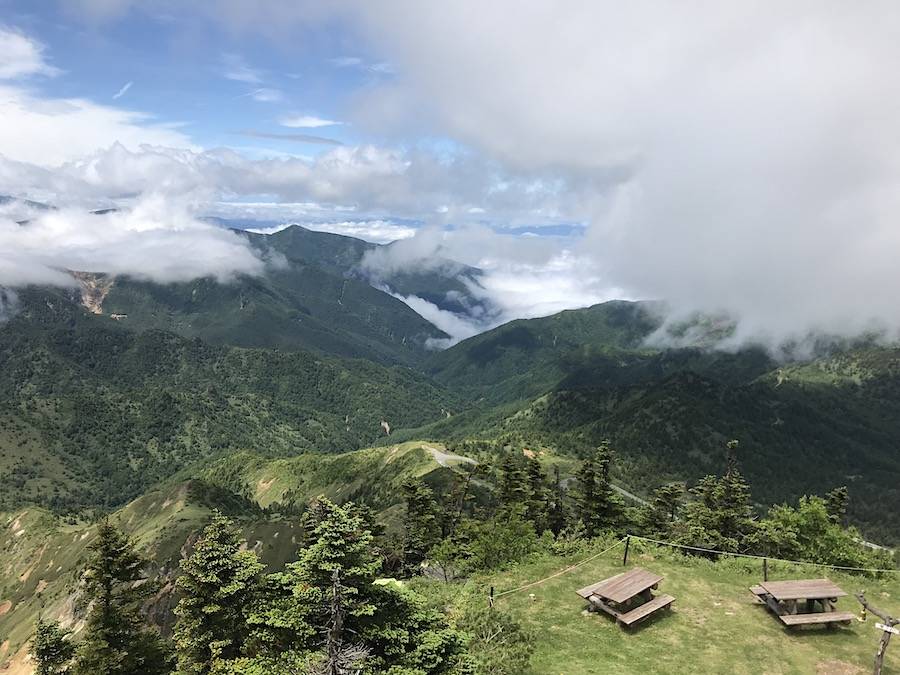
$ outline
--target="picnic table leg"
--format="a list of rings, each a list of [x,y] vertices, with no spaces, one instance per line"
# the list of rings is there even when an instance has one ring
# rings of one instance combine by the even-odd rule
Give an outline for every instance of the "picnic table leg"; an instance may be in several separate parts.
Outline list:
[[[815,612],[815,602],[817,602],[813,599],[807,599],[806,602],[806,613],[810,614]]]

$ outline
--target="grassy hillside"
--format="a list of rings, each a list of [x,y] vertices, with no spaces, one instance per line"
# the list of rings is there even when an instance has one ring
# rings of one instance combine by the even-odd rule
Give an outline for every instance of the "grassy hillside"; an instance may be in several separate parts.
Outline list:
[[[456,409],[459,401],[407,367],[384,367],[369,361],[341,360],[298,351],[287,352],[214,346],[157,331],[135,333],[89,314],[60,293],[32,289],[19,294],[26,309],[0,328],[0,466],[8,468],[13,489],[2,491],[0,506],[6,509],[29,499],[61,508],[120,505],[189,464],[216,458],[245,449],[269,456],[288,456],[308,451],[335,453],[367,446],[385,434],[382,421],[391,427],[416,427]]]
[[[639,565],[666,577],[659,590],[676,598],[672,612],[649,620],[629,631],[621,630],[608,616],[583,612],[585,604],[574,590],[623,571],[621,547],[578,568],[535,587],[496,600],[499,607],[518,615],[536,633],[537,647],[528,675],[560,673],[565,675],[655,673],[712,673],[802,675],[844,675],[869,673],[880,633],[874,626],[875,619],[832,630],[821,628],[786,629],[747,589],[763,579],[759,561],[726,560],[716,563],[703,559],[688,558],[664,549],[632,543],[628,566]],[[864,578],[811,567],[772,563],[769,579],[830,578],[850,594],[864,588],[873,604],[897,611],[900,600],[900,577]],[[499,574],[478,578],[479,587],[485,591],[492,584],[498,593],[548,576],[591,555],[588,550],[570,558],[548,557]],[[839,599],[837,609],[859,613],[859,604],[851,597]],[[900,660],[889,649],[885,673],[900,673]]]
[[[301,509],[313,498],[322,494],[339,503],[351,501],[370,507],[390,529],[396,527],[402,500],[401,486],[409,479],[421,479],[439,494],[449,491],[458,479],[454,464],[443,459],[446,446],[431,442],[411,441],[329,456],[308,454],[287,458],[273,459],[250,453],[239,453],[223,459],[206,468],[193,471],[203,481],[240,495],[263,507],[295,512]]]

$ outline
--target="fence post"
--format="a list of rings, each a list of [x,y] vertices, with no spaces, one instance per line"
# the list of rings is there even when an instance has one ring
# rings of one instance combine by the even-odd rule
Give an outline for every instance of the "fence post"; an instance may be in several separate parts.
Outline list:
[[[768,580],[768,571],[767,558],[763,558],[763,571],[764,581],[767,582]]]
[[[492,608],[494,607],[494,588],[492,585],[490,588],[489,603],[489,607]]]
[[[624,554],[622,564],[624,567],[627,563],[630,543],[630,536],[626,536],[626,541]]]

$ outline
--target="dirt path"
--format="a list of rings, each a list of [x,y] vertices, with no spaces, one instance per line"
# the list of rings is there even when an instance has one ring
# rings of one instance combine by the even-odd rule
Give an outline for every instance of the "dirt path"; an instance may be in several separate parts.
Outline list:
[[[448,467],[450,461],[455,461],[472,464],[478,464],[475,460],[471,458],[451,453],[448,453],[427,445],[423,445],[422,447],[431,453],[435,461],[442,467]]]

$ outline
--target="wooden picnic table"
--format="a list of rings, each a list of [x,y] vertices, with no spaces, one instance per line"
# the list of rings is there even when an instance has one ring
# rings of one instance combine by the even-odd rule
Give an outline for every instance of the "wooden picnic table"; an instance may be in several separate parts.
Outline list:
[[[628,571],[575,591],[578,595],[589,602],[592,608],[597,608],[614,617],[620,625],[629,626],[663,608],[670,606],[675,598],[664,594],[654,596],[652,592],[664,578],[643,568],[637,567]]]
[[[786,626],[793,626],[811,624],[826,624],[830,626],[839,623],[848,624],[855,617],[852,613],[835,611],[834,604],[839,598],[848,594],[828,579],[808,579],[810,580],[764,581],[750,589]],[[805,611],[800,611],[801,607],[800,601],[805,601]],[[817,603],[822,607],[821,611],[816,610]]]

